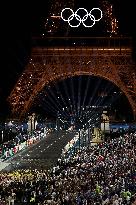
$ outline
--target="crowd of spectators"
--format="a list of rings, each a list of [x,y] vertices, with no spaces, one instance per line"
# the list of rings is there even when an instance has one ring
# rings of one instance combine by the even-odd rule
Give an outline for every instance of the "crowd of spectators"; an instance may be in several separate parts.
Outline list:
[[[35,132],[32,134],[24,134],[20,133],[11,140],[7,142],[5,142],[1,144],[0,145],[0,157],[1,161],[4,161],[15,155],[16,153],[23,149],[24,149],[29,146],[33,144],[42,139],[45,135],[46,134],[39,132],[40,133],[36,132]]]
[[[49,204],[54,205],[133,205],[136,200],[136,134],[127,134],[118,138],[109,140],[109,141],[87,147],[84,147],[67,158],[64,156],[59,158],[56,165],[49,170],[17,170],[13,172],[0,173],[0,204],[3,205],[16,205],[23,204],[30,205],[28,204],[47,205]]]

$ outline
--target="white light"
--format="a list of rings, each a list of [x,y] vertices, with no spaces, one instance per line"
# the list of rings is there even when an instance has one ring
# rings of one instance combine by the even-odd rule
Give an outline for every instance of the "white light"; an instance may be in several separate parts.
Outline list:
[[[90,10],[92,11],[88,12],[85,8],[80,8],[76,10],[78,11],[74,12],[71,8],[64,8],[61,12],[61,19],[62,17],[63,21],[68,22],[69,26],[72,27],[79,27],[81,24],[81,22],[83,26],[86,27],[90,28],[94,26],[95,22],[99,21],[102,17],[103,16],[102,11],[100,8],[94,8]],[[94,15],[91,13],[95,10],[101,11],[100,12],[100,18],[96,19]],[[67,10],[68,10],[72,13],[71,14],[66,20],[63,16],[63,13]],[[82,18],[81,18],[79,14],[77,14],[79,10],[81,10],[86,13]],[[72,25],[71,22],[75,17],[78,22],[77,25]],[[86,25],[85,22],[87,19],[91,19],[91,23],[92,21],[91,25]]]

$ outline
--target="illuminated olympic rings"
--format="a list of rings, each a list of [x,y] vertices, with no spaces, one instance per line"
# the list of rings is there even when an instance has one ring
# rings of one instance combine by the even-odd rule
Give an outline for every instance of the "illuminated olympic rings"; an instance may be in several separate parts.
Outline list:
[[[93,8],[88,14],[88,12],[85,8],[81,8],[77,9],[77,10],[74,14],[74,11],[70,8],[64,8],[61,12],[61,17],[64,21],[68,22],[69,26],[72,27],[79,27],[81,23],[82,23],[84,27],[89,27],[87,28],[93,27],[96,21],[100,21],[100,20],[102,17],[103,16],[102,11],[100,8]],[[98,10],[100,13],[100,18],[96,19],[94,15],[91,13],[95,10]],[[63,15],[66,10],[68,10],[72,13],[66,20],[63,16]],[[83,18],[80,17],[80,15],[78,15],[78,12],[81,10],[87,13],[83,16]],[[85,22],[89,16],[90,20],[91,18],[92,24],[90,25],[86,25]],[[75,17],[77,21],[80,21],[76,24],[78,25],[72,25],[71,22],[74,18]]]

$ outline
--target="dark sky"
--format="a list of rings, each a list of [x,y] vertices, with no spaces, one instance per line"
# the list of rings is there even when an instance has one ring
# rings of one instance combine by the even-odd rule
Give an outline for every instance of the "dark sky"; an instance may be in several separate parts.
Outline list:
[[[1,29],[3,36],[1,40],[2,46],[3,44],[2,51],[2,63],[0,79],[0,116],[5,116],[8,112],[8,108],[6,102],[7,97],[10,93],[22,71],[24,70],[25,66],[28,62],[31,51],[32,41],[32,36],[40,34],[44,31],[43,20],[48,16],[49,8],[49,0],[44,1],[38,1],[29,5],[28,6],[28,2],[22,1],[23,2],[18,1],[18,3],[13,3],[5,2],[4,9],[4,15],[2,19],[3,23]],[[134,20],[135,19],[134,6],[130,4],[131,1],[118,0],[114,0],[113,3],[114,3],[115,13],[119,21],[120,27],[120,33],[130,36],[135,37],[135,30],[136,24]],[[85,5],[88,7],[94,5],[96,1],[80,0],[82,1],[75,1],[76,7]]]

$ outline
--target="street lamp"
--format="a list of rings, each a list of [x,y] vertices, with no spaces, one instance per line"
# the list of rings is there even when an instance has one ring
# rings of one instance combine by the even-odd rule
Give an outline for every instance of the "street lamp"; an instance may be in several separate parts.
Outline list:
[[[3,135],[4,137],[3,129],[2,131],[2,143],[3,141]]]

